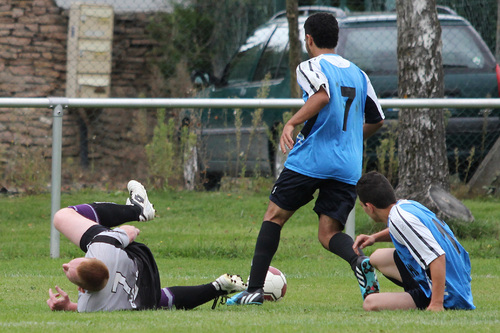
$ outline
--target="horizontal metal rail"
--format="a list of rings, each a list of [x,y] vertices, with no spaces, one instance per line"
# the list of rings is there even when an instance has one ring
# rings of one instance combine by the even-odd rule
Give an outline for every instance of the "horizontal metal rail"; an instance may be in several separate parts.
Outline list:
[[[250,108],[281,109],[300,108],[304,103],[302,99],[216,99],[180,98],[81,98],[48,97],[44,98],[0,98],[0,108],[53,108],[52,174],[51,191],[51,233],[50,254],[52,258],[59,258],[59,234],[53,225],[54,214],[60,209],[61,163],[62,121],[64,109],[69,108],[199,108]],[[383,108],[472,108],[485,109],[500,108],[500,99],[449,99],[441,98],[439,99],[381,99],[380,103]],[[346,232],[354,238],[354,210],[349,216]]]
[[[232,98],[228,99],[190,98],[77,98],[48,97],[46,98],[0,98],[0,107],[43,108],[53,108],[57,105],[61,105],[66,108],[208,108],[257,108],[276,109],[299,108],[304,104],[303,99],[242,99]],[[379,99],[380,103],[383,108],[500,108],[500,98],[468,99],[436,98],[434,99]]]

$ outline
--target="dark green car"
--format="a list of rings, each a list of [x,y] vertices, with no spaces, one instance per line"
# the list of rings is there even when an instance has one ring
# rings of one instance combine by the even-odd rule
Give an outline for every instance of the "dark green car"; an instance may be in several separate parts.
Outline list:
[[[287,110],[264,110],[262,115],[254,110],[213,109],[200,111],[202,143],[198,159],[205,171],[216,179],[224,175],[260,174],[265,175],[274,175],[280,164],[276,152],[276,144],[279,133],[279,124],[283,123],[283,113]],[[223,78],[206,89],[202,97],[221,98],[290,98],[290,75],[288,63],[288,23],[284,13],[277,15],[256,30],[241,47],[227,67]],[[347,15],[339,9],[330,7],[312,8],[302,8],[299,20],[300,40],[304,40],[303,23],[312,12],[329,10],[336,15],[340,26],[340,33],[337,53],[356,64],[368,74],[379,98],[397,98],[397,30],[395,13],[352,15]],[[483,98],[498,97],[500,71],[492,54],[482,39],[468,21],[455,14],[440,14],[439,18],[442,27],[443,61],[445,76],[445,96],[451,98]],[[450,173],[471,176],[474,169],[500,135],[500,114],[497,110],[457,109],[447,111],[447,145],[450,168]],[[394,132],[382,131],[367,141],[366,162],[368,168],[377,166],[376,148],[384,137]],[[397,110],[386,110],[385,111],[389,123],[397,118]],[[474,147],[473,160],[469,166],[472,146]],[[303,45],[303,59],[308,58]]]

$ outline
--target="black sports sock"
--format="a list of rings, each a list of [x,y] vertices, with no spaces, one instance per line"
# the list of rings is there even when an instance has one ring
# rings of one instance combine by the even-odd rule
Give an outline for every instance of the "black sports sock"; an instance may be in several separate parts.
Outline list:
[[[248,289],[250,293],[264,286],[265,279],[268,269],[273,257],[277,250],[280,240],[281,226],[270,221],[263,221],[257,240],[250,273],[250,279]]]
[[[224,295],[227,293],[224,291],[218,291],[211,283],[203,285],[195,286],[185,286],[169,287],[170,292],[174,295],[173,305],[176,309],[180,309],[187,310],[192,309],[209,301],[212,300],[218,296]]]
[[[355,266],[357,262],[358,256],[354,251],[352,247],[354,243],[353,239],[348,235],[342,232],[338,232],[332,237],[329,242],[329,251],[337,255],[346,261],[350,264],[353,271],[355,270]],[[361,257],[364,255],[360,248]]]
[[[94,208],[99,219],[99,224],[109,228],[117,226],[127,222],[139,221],[139,216],[141,212],[141,208],[137,206],[133,205],[121,205],[113,203],[93,203],[89,204]]]

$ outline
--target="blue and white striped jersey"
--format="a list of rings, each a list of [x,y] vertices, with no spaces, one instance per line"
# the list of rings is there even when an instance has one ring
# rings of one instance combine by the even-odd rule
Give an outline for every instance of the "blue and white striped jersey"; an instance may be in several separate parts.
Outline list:
[[[429,270],[429,266],[432,261],[444,254],[446,259],[446,283],[444,301],[444,307],[448,309],[474,309],[473,299],[471,291],[471,266],[468,253],[457,240],[448,225],[438,219],[436,215],[418,202],[407,200],[400,200],[390,211],[388,222],[389,232],[398,254],[408,270],[419,284],[427,297],[431,297],[432,282]]]

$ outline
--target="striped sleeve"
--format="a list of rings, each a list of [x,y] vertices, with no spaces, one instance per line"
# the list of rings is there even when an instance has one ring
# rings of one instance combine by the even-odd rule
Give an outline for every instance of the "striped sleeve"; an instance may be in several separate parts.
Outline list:
[[[301,88],[307,95],[309,97],[318,92],[321,87],[323,87],[330,97],[330,92],[328,80],[325,75],[322,71],[318,61],[313,60],[315,59],[310,59],[299,64],[296,71],[297,75],[297,81]]]
[[[389,229],[395,240],[396,240],[407,248],[413,257],[423,269],[427,269],[432,261],[445,253],[434,237],[429,229],[421,222],[419,218],[398,206],[396,206],[394,211],[391,211],[389,218]]]

